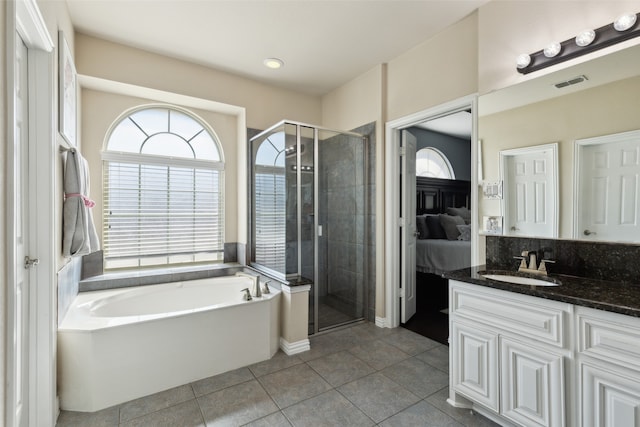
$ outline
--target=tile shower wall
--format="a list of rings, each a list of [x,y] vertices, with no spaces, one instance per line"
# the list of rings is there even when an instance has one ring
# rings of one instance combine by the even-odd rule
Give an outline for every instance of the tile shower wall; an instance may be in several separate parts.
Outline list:
[[[366,147],[361,144],[354,144],[344,136],[337,136],[322,142],[323,148],[320,152],[320,165],[328,165],[319,171],[322,191],[318,196],[320,223],[326,225],[325,238],[320,241],[324,244],[319,250],[319,260],[320,270],[327,273],[320,276],[316,289],[321,300],[355,317],[363,316],[370,320],[375,319],[375,142],[375,127],[373,123],[354,130],[367,136]]]
[[[486,265],[488,269],[511,270],[516,271],[520,261],[512,257],[520,255],[522,251],[539,251],[540,255],[544,252],[544,257],[557,262],[547,266],[550,273],[592,278],[592,279],[633,283],[640,283],[640,245],[634,244],[586,241],[545,239],[499,236],[486,236]]]

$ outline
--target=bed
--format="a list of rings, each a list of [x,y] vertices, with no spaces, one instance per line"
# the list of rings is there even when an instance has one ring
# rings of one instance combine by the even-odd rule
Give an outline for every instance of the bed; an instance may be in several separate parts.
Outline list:
[[[471,182],[461,180],[448,180],[435,178],[417,177],[416,184],[416,204],[417,226],[419,234],[416,244],[416,270],[420,272],[441,275],[446,272],[471,266],[470,217],[470,194]]]

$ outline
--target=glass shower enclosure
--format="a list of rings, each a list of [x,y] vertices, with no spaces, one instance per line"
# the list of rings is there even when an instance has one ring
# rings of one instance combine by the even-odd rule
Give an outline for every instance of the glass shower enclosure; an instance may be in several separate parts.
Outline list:
[[[310,334],[364,319],[368,302],[366,288],[368,267],[365,252],[370,234],[367,212],[367,144],[364,136],[351,132],[337,131],[290,121],[283,121],[250,139],[251,202],[250,225],[250,264],[259,269],[268,269],[270,273],[291,282],[306,281],[311,282],[309,328]]]

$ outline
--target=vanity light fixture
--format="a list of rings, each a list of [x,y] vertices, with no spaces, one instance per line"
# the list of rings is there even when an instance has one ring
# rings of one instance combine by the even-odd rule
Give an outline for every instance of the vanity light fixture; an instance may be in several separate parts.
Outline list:
[[[278,69],[284,66],[284,62],[281,59],[273,57],[271,58],[266,58],[263,62],[265,66],[271,69]]]
[[[528,55],[524,54],[517,56],[516,63],[517,71],[522,74],[527,74],[595,51],[640,36],[640,21],[637,14],[630,13],[621,15],[612,23],[593,30],[585,30],[575,37],[559,43],[552,43],[544,49]]]

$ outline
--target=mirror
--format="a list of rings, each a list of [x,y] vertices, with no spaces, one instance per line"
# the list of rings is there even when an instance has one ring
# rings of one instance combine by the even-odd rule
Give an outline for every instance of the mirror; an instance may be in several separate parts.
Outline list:
[[[558,190],[559,212],[558,237],[562,239],[581,239],[586,238],[575,233],[577,209],[574,202],[576,179],[575,161],[576,141],[600,136],[640,130],[640,44],[551,73],[478,97],[478,135],[482,143],[482,158],[485,181],[500,181],[500,151],[558,143]],[[479,195],[479,216],[501,216],[505,214],[501,200],[486,199]],[[592,235],[588,239],[609,240]]]

